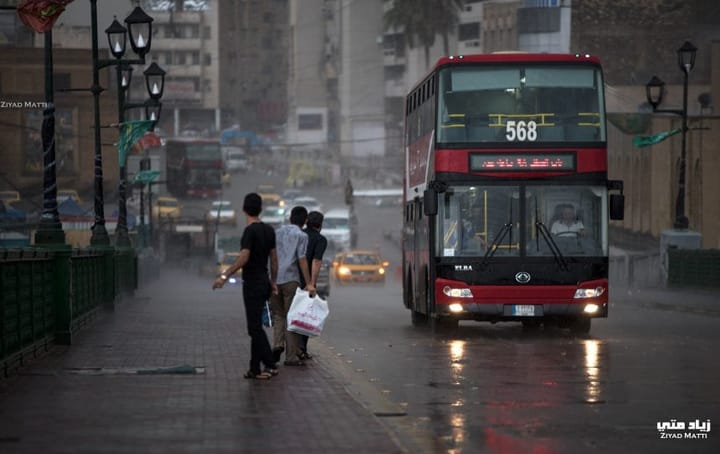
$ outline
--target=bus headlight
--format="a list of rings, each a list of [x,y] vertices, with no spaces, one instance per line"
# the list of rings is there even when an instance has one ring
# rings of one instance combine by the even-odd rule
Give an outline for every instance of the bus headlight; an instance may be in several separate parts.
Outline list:
[[[454,313],[458,313],[463,311],[463,307],[462,305],[457,303],[454,303],[449,305],[449,310]]]
[[[232,284],[235,284],[237,281],[235,277],[231,277],[227,280]]]
[[[382,275],[385,274],[385,269],[383,268],[379,268],[378,271],[378,273]]]
[[[453,288],[449,286],[445,286],[442,291],[446,296],[460,298],[472,298],[473,296],[471,290],[467,288]]]
[[[338,274],[343,276],[347,276],[351,274],[351,272],[349,268],[344,266],[341,266],[338,270]]]
[[[583,311],[588,314],[593,314],[597,313],[599,309],[600,309],[598,305],[594,304],[588,304],[584,307]]]
[[[601,296],[605,291],[605,287],[598,287],[591,289],[577,289],[574,296],[575,299],[593,298]]]

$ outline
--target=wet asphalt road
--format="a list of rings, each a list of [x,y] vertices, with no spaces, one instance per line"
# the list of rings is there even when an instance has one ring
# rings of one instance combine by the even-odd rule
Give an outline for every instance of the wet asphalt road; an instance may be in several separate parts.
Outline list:
[[[403,307],[401,287],[397,272],[400,261],[400,246],[382,236],[384,230],[399,228],[401,217],[400,207],[376,207],[358,202],[357,210],[360,221],[359,247],[380,248],[384,259],[391,262],[389,278],[385,286],[333,286],[329,299],[331,314],[321,338],[315,341],[319,350],[337,356],[330,366],[346,377],[349,386],[362,385],[365,394],[375,393],[374,401],[384,400],[405,416],[383,416],[383,420],[412,451],[462,453],[649,452],[720,452],[720,367],[715,351],[720,343],[720,318],[611,304],[609,319],[594,321],[590,337],[578,338],[561,329],[548,329],[533,333],[523,332],[519,324],[462,322],[456,332],[435,334],[426,328],[411,327],[409,311]],[[674,437],[698,434],[707,438],[662,438],[657,424],[674,420],[685,423],[710,421],[719,425],[707,431],[665,430]],[[236,178],[233,182],[234,199],[241,201],[244,186],[251,191],[259,181],[253,177]],[[341,191],[307,190],[329,206],[341,204]]]

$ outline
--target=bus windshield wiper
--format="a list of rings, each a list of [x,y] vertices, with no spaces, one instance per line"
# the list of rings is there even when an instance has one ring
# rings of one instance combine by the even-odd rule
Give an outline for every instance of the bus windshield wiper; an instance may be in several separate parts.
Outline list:
[[[550,248],[556,261],[561,267],[567,271],[570,271],[566,260],[562,254],[557,244],[554,240],[546,225],[541,221],[538,215],[537,200],[536,201],[535,211],[536,237],[542,236]]]
[[[488,247],[481,263],[481,267],[483,268],[487,266],[487,260],[493,256],[499,245],[503,240],[506,235],[512,230],[512,222],[508,222],[502,226],[500,230],[493,240],[493,242]]]

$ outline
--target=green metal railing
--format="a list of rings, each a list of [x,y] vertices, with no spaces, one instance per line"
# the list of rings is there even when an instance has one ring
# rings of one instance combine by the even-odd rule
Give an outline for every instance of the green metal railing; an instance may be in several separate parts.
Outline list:
[[[698,249],[694,250],[686,249],[679,249],[669,248],[668,253],[668,286],[679,288],[683,287],[704,288],[720,288],[720,250],[714,249]]]
[[[72,344],[72,335],[95,318],[102,307],[113,307],[117,297],[121,295],[132,295],[138,284],[138,260],[134,249],[109,247],[72,250],[68,247],[46,248],[0,249],[0,374],[7,376],[10,370],[22,365],[26,359],[34,357],[46,350],[51,343]]]
[[[55,316],[53,280],[53,260],[51,252],[30,250],[0,250],[0,367],[6,375],[10,364],[22,364],[25,357],[37,355],[38,351],[47,349],[48,344],[52,342],[55,329]]]

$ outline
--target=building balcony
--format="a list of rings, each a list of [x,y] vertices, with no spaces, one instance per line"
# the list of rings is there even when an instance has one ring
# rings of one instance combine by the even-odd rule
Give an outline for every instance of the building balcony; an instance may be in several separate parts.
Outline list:
[[[385,97],[405,97],[407,94],[407,90],[402,80],[385,80]]]
[[[398,56],[396,52],[392,49],[384,49],[384,66],[406,65],[406,58],[404,55]]]
[[[199,38],[169,38],[159,37],[157,38],[153,38],[152,43],[152,50],[156,52],[159,51],[174,51],[178,50],[183,51],[199,51],[204,49],[202,43],[204,42]]]
[[[184,65],[174,64],[172,65],[168,65],[167,70],[170,75],[171,73],[173,77],[203,77],[202,66],[200,65]]]

